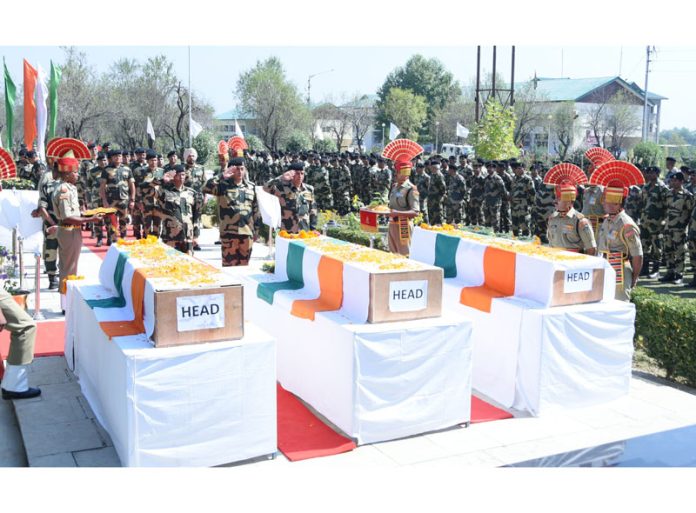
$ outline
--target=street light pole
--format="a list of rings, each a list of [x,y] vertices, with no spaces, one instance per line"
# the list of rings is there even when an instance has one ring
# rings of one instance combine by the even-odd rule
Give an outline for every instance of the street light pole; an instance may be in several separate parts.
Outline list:
[[[438,151],[438,144],[439,126],[439,121],[436,121],[436,131],[435,150],[436,155]]]
[[[549,114],[548,117],[549,122],[548,133],[547,148],[547,152],[550,157],[551,153],[551,125],[553,117],[553,116]]]
[[[310,107],[311,93],[311,79],[317,76],[325,73],[332,72],[335,70],[333,69],[328,69],[330,70],[325,70],[308,76],[307,97],[307,106]]]
[[[384,148],[384,139],[385,127],[385,123],[383,122],[381,123],[382,127],[382,142],[381,144],[383,150]]]

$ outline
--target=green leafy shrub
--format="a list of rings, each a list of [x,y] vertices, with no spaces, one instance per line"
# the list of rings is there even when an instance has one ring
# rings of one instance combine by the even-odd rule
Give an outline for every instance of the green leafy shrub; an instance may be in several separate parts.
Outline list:
[[[12,178],[8,179],[4,179],[0,180],[0,184],[4,190],[16,189],[17,190],[36,190],[37,188],[35,184],[31,180],[16,178]]]
[[[327,236],[361,245],[368,247],[369,248],[372,234],[359,230],[340,227],[331,227],[327,229]],[[377,249],[387,251],[388,249],[381,234],[374,234],[374,248]]]
[[[658,294],[648,289],[638,287],[631,293],[631,301],[636,305],[636,324],[635,341],[636,347],[644,350],[648,356],[654,358],[665,371],[668,378],[673,379],[677,377],[684,378],[690,386],[696,386],[696,299],[685,299],[666,294]]]

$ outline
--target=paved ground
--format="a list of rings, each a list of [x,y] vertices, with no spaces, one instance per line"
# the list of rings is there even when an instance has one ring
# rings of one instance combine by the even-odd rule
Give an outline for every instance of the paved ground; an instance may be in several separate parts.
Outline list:
[[[696,424],[696,396],[693,390],[680,388],[634,373],[629,396],[601,406],[559,412],[536,418],[514,411],[515,418],[442,431],[395,441],[362,446],[349,453],[292,463],[280,454],[273,460],[261,459],[236,466],[281,469],[286,468],[318,470],[400,468],[433,469],[453,466],[495,467],[559,453]],[[62,357],[36,358],[31,366],[30,384],[42,387],[42,396],[31,400],[0,403],[0,466],[24,466],[95,467],[120,465],[108,434],[101,428]],[[44,276],[41,309],[47,319],[61,316],[57,293],[45,291],[48,282]],[[213,245],[214,233],[206,230],[201,239],[205,249],[196,255],[219,266],[219,246]],[[86,274],[100,265],[100,258],[85,250],[80,262],[80,274]],[[253,267],[258,268],[265,260],[267,250],[260,246],[255,249]]]

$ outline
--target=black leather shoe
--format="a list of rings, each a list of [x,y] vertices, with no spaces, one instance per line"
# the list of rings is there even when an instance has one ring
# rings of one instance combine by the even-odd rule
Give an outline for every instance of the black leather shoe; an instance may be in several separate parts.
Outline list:
[[[198,244],[194,244],[196,245],[193,245],[193,250],[196,251],[201,251],[202,249]]]
[[[7,400],[27,399],[39,396],[41,394],[41,390],[38,388],[30,388],[25,391],[20,392],[8,391],[4,389],[1,390],[2,395],[2,399]]]
[[[103,246],[103,242],[102,239],[98,239],[96,245],[96,247],[101,247]]]
[[[58,288],[58,281],[57,276],[53,275],[49,275],[49,290],[59,289]]]
[[[219,240],[217,241],[215,241],[214,244],[217,245],[221,245],[221,241]]]

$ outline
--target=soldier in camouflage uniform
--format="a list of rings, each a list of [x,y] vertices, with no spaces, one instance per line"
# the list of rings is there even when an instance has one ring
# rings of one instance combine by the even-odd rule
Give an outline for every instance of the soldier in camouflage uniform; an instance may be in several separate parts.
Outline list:
[[[38,185],[39,197],[38,208],[32,214],[33,217],[41,217],[43,220],[43,232],[44,236],[43,247],[43,255],[45,270],[49,280],[49,289],[58,289],[58,284],[57,278],[58,272],[57,262],[58,260],[58,248],[59,248],[56,229],[49,230],[49,227],[58,225],[58,220],[54,212],[54,208],[52,199],[55,191],[60,182],[57,167],[54,166],[53,171],[44,173],[41,178]]]
[[[500,213],[500,224],[502,232],[509,232],[511,228],[511,213],[510,194],[514,177],[508,169],[508,161],[501,161],[497,166],[497,172],[503,180],[505,187],[508,194],[504,196],[501,202]]]
[[[650,277],[656,279],[659,275],[659,271],[662,255],[662,235],[667,211],[667,197],[670,191],[659,178],[660,171],[658,167],[651,166],[646,169],[645,173],[646,183],[642,189],[641,201],[642,207],[640,222],[641,238],[644,251],[644,257],[649,267]]]
[[[582,200],[582,214],[591,222],[595,237],[597,239],[599,228],[605,215],[602,204],[602,199],[604,188],[599,185],[586,184],[583,191]]]
[[[687,166],[683,166],[687,171],[683,171],[687,182],[684,186],[684,188],[696,196],[696,173],[691,169]]]
[[[419,193],[419,203],[420,211],[423,217],[423,222],[429,223],[429,220],[427,210],[427,198],[430,185],[430,178],[429,174],[425,172],[425,166],[423,162],[419,162],[415,167],[414,178],[412,182],[416,187]]]
[[[502,177],[496,172],[497,162],[491,162],[487,167],[488,176],[486,178],[484,184],[483,204],[484,212],[484,223],[486,227],[490,227],[496,232],[500,232],[501,207],[503,198],[507,196],[508,192]]]
[[[135,158],[129,164],[131,171],[135,171],[138,168],[145,167],[147,166],[146,157],[146,150],[141,147],[137,147],[134,151]]]
[[[684,174],[679,170],[673,174],[670,183],[670,192],[667,197],[667,214],[664,232],[664,254],[667,270],[666,275],[658,280],[661,282],[671,282],[675,284],[682,284],[685,262],[685,254],[686,232],[694,207],[694,196],[683,188]]]
[[[317,209],[314,197],[314,191],[312,187],[304,183],[304,170],[302,164],[298,162],[290,165],[289,170],[282,175],[267,182],[263,187],[265,191],[278,197],[280,202],[281,210],[281,228],[292,233],[297,233],[301,230],[316,230],[317,216]]]
[[[533,164],[530,169],[530,175],[534,184],[536,193],[543,184],[542,178],[539,173],[539,168],[538,164]]]
[[[96,165],[89,169],[87,176],[87,186],[90,192],[89,196],[91,201],[88,206],[91,210],[102,206],[102,201],[100,195],[100,190],[101,176],[107,165],[107,157],[105,153],[99,152],[96,159]],[[97,239],[96,247],[102,247],[103,233],[105,228],[104,219],[100,220],[92,224],[92,237]]]
[[[121,165],[122,159],[122,152],[119,150],[110,150],[107,155],[109,160],[109,164],[102,173],[100,181],[100,196],[104,207],[112,207],[117,209],[116,216],[118,218],[119,232],[121,238],[126,238],[129,209],[133,209],[135,196],[135,187],[133,178],[129,168]],[[117,240],[117,236],[111,223],[107,224],[108,245]]]
[[[555,210],[555,196],[553,188],[548,186],[542,182],[536,193],[534,207],[532,211],[532,216],[534,228],[534,235],[540,238],[541,242],[548,243],[547,233],[548,227],[548,220]]]
[[[133,230],[133,234],[136,239],[145,238],[150,231],[144,228],[144,199],[142,195],[143,181],[147,174],[148,167],[145,158],[145,154],[143,148],[135,148],[136,159],[130,163],[131,172],[133,177],[135,188],[135,203],[130,213]],[[143,158],[140,157],[142,151]],[[156,154],[153,156],[156,158]]]
[[[392,175],[391,170],[387,167],[385,159],[382,157],[378,157],[376,167],[371,175],[371,202],[377,201],[382,204],[386,204],[388,201],[392,179]]]
[[[338,214],[343,216],[349,213],[351,209],[351,201],[352,183],[350,171],[344,160],[337,160],[334,156],[330,160],[330,166],[329,171],[332,194],[334,201],[334,207]]]
[[[31,166],[29,173],[29,179],[34,183],[35,187],[38,187],[38,184],[41,177],[47,170],[46,165],[42,162],[39,159],[37,152],[32,150],[27,152],[27,157],[29,162]]]
[[[229,162],[229,166],[220,176],[210,179],[203,188],[203,193],[214,195],[218,201],[219,209],[219,227],[223,266],[229,266],[248,265],[252,250],[252,245],[261,221],[260,213],[257,200],[255,184],[245,179],[244,158],[234,157]]]
[[[642,208],[641,199],[641,187],[637,185],[633,185],[629,187],[628,197],[626,198],[624,210],[628,216],[632,218],[637,225],[640,220],[640,215]]]
[[[161,229],[161,218],[157,215],[156,206],[156,196],[164,175],[164,169],[157,166],[158,161],[156,152],[149,150],[146,153],[146,167],[139,168],[136,172],[139,173],[139,183],[136,184],[136,190],[142,204],[143,228],[143,238],[151,234],[159,237]]]
[[[192,189],[184,185],[187,174],[183,165],[176,165],[173,170],[164,174],[163,183],[155,195],[155,203],[158,214],[161,218],[161,241],[183,253],[192,254],[193,248],[193,228],[200,217],[202,206],[201,195]]]
[[[483,203],[483,198],[485,187],[485,182],[486,178],[482,173],[482,162],[476,161],[472,165],[473,169],[467,183],[469,191],[469,201],[467,211],[467,224],[471,226],[484,226]]]
[[[443,222],[443,209],[444,199],[446,195],[447,187],[444,176],[440,169],[440,164],[439,160],[430,160],[428,164],[430,177],[430,182],[427,194],[427,203],[429,224],[434,225],[441,225]]]
[[[327,159],[321,159],[316,154],[312,159],[312,163],[305,167],[305,182],[309,185],[313,187],[315,199],[317,204],[317,208],[321,211],[329,210],[333,208],[333,199],[329,173],[325,166],[329,163]]]
[[[28,154],[36,153],[29,150],[23,149],[19,153],[20,157],[17,163],[17,177],[21,179],[28,180],[32,181],[32,163],[30,163],[28,159]]]
[[[456,164],[453,163],[448,165],[448,174],[446,178],[446,182],[447,190],[445,202],[445,214],[446,222],[450,224],[458,224],[463,222],[463,214],[468,201],[468,190],[464,178],[458,173]]]
[[[91,153],[91,159],[86,159],[81,161],[80,166],[78,180],[76,185],[78,192],[78,200],[81,208],[85,209],[90,208],[93,202],[92,193],[90,186],[90,178],[89,173],[92,168],[96,166],[97,151],[95,143],[91,142],[87,145]],[[90,227],[92,232],[94,231],[93,227]]]
[[[530,236],[531,212],[535,198],[535,191],[534,184],[531,177],[525,173],[523,165],[518,162],[513,162],[511,166],[515,175],[512,185],[511,194],[511,211],[512,231],[514,236]]]
[[[162,167],[166,174],[166,172],[173,171],[175,166],[178,164],[178,156],[176,152],[177,151],[172,150],[167,153],[167,156],[168,162]]]
[[[369,171],[371,163],[367,156],[362,155],[357,163],[355,171],[355,178],[353,181],[355,193],[359,198],[360,202],[367,206],[370,202],[370,184],[371,180]]]
[[[184,150],[183,158],[187,175],[185,186],[191,188],[202,197],[199,200],[202,205],[203,199],[201,191],[206,179],[204,167],[196,163],[198,156],[196,148],[188,148]],[[202,227],[201,218],[199,215],[194,225],[193,246],[194,251],[202,250],[197,242]]]

